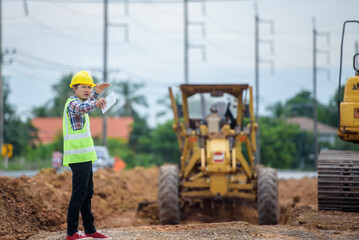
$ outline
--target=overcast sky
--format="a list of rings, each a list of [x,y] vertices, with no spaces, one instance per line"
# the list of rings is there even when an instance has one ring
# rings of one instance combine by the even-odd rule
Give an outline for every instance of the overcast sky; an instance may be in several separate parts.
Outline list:
[[[28,15],[25,14],[24,0],[2,0],[2,51],[16,49],[16,54],[7,54],[4,58],[3,75],[8,79],[11,89],[10,101],[21,115],[31,117],[30,112],[33,107],[43,105],[53,97],[51,86],[57,83],[63,75],[81,70],[85,70],[102,81],[103,55],[103,1],[89,0],[27,0]],[[313,87],[312,67],[313,57],[313,17],[318,32],[330,34],[330,41],[324,36],[319,36],[317,42],[319,51],[329,51],[329,60],[324,52],[318,54],[317,63],[320,70],[318,74],[318,100],[326,105],[338,85],[340,44],[342,26],[345,20],[359,20],[359,0],[259,0],[257,3],[259,18],[264,21],[260,24],[260,39],[274,41],[274,50],[272,54],[270,45],[264,42],[260,43],[260,59],[274,61],[274,74],[271,73],[271,66],[263,61],[260,65],[260,114],[266,114],[266,107],[278,101],[283,102],[303,89],[312,91]],[[152,126],[159,122],[154,115],[162,109],[155,102],[168,92],[168,86],[176,87],[184,83],[183,48],[183,2],[178,0],[129,1],[127,14],[124,1],[109,0],[109,22],[113,25],[109,27],[109,53],[108,57],[109,81],[123,81],[127,79],[147,85],[139,92],[145,95],[150,105],[147,109],[139,108],[142,115],[148,115]],[[189,49],[189,83],[247,83],[254,86],[254,1],[240,0],[208,0],[203,2],[189,3],[189,22],[204,22],[205,32],[199,25],[191,24],[189,28],[190,45],[204,44],[206,59],[202,59],[202,51],[194,48]],[[359,41],[359,25],[349,25],[347,29],[344,50],[344,79],[354,74],[352,67],[352,57],[355,51],[355,41]],[[127,24],[129,41],[127,42],[124,29],[113,24]],[[264,20],[273,20],[275,33],[271,33],[270,25]]]

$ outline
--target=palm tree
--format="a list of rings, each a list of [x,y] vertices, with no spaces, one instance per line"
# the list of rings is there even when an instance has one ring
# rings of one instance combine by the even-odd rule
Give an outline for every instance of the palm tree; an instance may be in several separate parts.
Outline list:
[[[285,114],[285,107],[281,102],[278,102],[274,103],[274,104],[267,107],[267,110],[271,112],[273,118],[283,118]]]
[[[116,88],[115,92],[119,94],[124,100],[124,104],[112,110],[113,115],[118,116],[131,116],[135,118],[139,117],[139,116],[134,107],[135,105],[148,107],[146,106],[148,106],[146,99],[143,95],[139,95],[138,96],[137,91],[145,86],[143,83],[133,83],[130,81],[124,81],[120,82],[113,83],[115,90]]]
[[[156,117],[159,118],[166,116],[168,112],[172,113],[172,109],[171,100],[169,94],[168,94],[157,100],[157,104],[163,106],[164,108],[164,109],[156,114]],[[181,101],[180,94],[181,93],[177,92],[173,94],[175,95],[174,96],[177,107],[180,108],[181,108]],[[178,111],[179,113],[181,112],[179,111]],[[179,110],[181,109],[177,109]]]

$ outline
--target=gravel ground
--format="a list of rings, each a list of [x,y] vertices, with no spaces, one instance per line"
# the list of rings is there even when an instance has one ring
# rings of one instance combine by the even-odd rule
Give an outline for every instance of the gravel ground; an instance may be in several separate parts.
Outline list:
[[[106,229],[101,231],[111,237],[112,239],[131,240],[149,239],[154,240],[165,240],[169,239],[174,240],[199,240],[216,239],[221,240],[244,239],[242,240],[263,239],[341,239],[346,240],[353,239],[359,239],[359,231],[348,231],[316,230],[308,229],[301,227],[296,227],[284,225],[270,226],[257,226],[244,222],[231,222],[227,223],[192,224],[171,226],[147,226],[126,228]],[[31,237],[30,240],[40,239],[49,240],[59,240],[65,239],[65,231],[56,232],[54,233],[43,231]]]

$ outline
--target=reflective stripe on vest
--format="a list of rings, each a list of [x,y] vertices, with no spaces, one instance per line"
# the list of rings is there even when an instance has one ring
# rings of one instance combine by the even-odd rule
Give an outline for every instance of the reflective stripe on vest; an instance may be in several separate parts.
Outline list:
[[[67,140],[81,139],[82,138],[91,137],[90,127],[89,122],[87,123],[88,118],[87,120],[88,115],[86,113],[85,118],[85,124],[84,128],[86,125],[86,132],[82,133],[72,134],[70,136],[69,132],[69,128],[71,124],[70,125],[69,120],[67,114],[67,108],[68,104],[67,103],[65,107],[66,109],[66,113],[67,119],[68,121],[65,121],[66,127],[66,134],[64,134],[64,138],[65,142]]]
[[[88,114],[84,114],[85,119],[85,123],[82,130],[72,131],[70,120],[68,114],[68,105],[73,99],[69,98],[66,103],[63,114],[63,124],[64,146],[64,154],[63,165],[67,166],[71,163],[77,163],[90,161],[94,162],[97,158],[92,137],[91,135],[89,118]]]
[[[96,150],[94,148],[93,146],[91,147],[85,148],[75,149],[64,151],[64,155],[80,154],[91,152]]]

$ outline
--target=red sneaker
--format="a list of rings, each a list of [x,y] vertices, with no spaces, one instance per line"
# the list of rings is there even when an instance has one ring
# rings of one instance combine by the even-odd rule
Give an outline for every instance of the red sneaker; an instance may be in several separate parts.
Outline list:
[[[87,236],[86,235],[86,234],[81,233],[83,232],[78,231],[78,232],[70,236],[67,235],[66,238],[66,240],[71,240],[86,239],[91,239],[91,237]]]
[[[102,234],[98,231],[94,232],[96,233],[90,234],[86,234],[86,233],[84,234],[88,237],[91,237],[93,239],[113,239],[110,237],[108,237]]]

